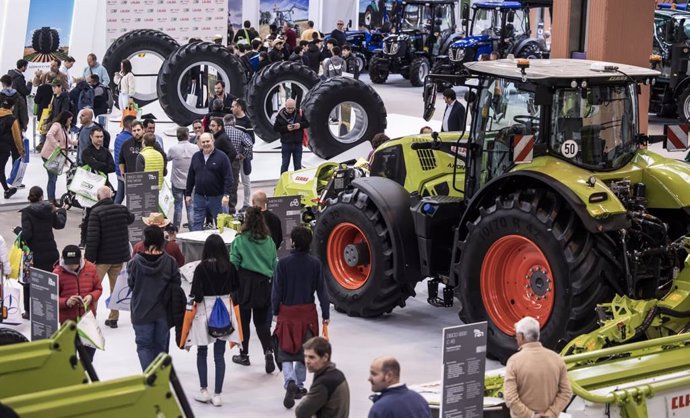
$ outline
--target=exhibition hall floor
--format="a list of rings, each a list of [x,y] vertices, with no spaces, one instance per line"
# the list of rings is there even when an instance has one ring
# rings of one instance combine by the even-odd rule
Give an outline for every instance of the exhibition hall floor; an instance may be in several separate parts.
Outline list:
[[[443,328],[459,324],[457,308],[436,308],[427,303],[426,282],[421,282],[416,287],[417,297],[408,299],[406,308],[397,308],[390,314],[374,319],[351,318],[332,310],[329,331],[333,347],[333,360],[348,378],[351,395],[350,417],[365,417],[372,402],[368,398],[371,392],[367,377],[371,360],[381,355],[394,355],[402,364],[402,380],[410,385],[439,380],[441,376],[441,333]],[[264,371],[264,360],[253,329],[250,353],[252,366],[245,367],[233,364],[230,359],[238,350],[227,350],[225,356],[227,368],[223,397],[224,405],[220,408],[194,402],[193,395],[199,390],[195,348],[188,352],[177,349],[173,342],[171,352],[176,370],[197,417],[293,417],[294,413],[283,408],[282,376],[276,373],[268,376]],[[390,83],[376,88],[386,104],[389,117],[387,134],[391,137],[417,132],[421,126],[429,125],[438,130],[444,102],[439,99],[437,106],[439,110],[431,124],[419,117],[422,112],[421,88],[411,88],[408,81],[393,75]],[[102,327],[106,342],[106,352],[97,352],[94,364],[100,379],[105,380],[141,373],[128,312],[122,312],[118,329]],[[45,188],[46,177],[38,155],[32,153],[32,162],[24,182],[27,186],[7,202],[0,198],[3,220],[0,224],[0,234],[10,243],[14,237],[11,229],[20,224],[19,204],[24,207],[29,186],[37,184]],[[279,173],[280,154],[273,145],[258,143],[253,178],[266,192],[271,192]],[[79,242],[78,229],[82,210],[73,209],[68,212],[68,222],[65,230],[55,231],[59,248]],[[370,149],[368,144],[364,144],[332,160],[338,161],[366,155]],[[98,317],[101,322],[108,316],[104,303],[109,291],[105,289],[99,302]],[[321,160],[312,155],[305,155],[304,165],[315,165]],[[649,134],[661,134],[662,125],[655,121]],[[158,123],[158,133],[170,131],[172,124]],[[213,363],[209,357],[209,387],[213,385]],[[58,194],[65,190],[65,186],[63,177],[58,180]],[[488,360],[486,369],[494,369],[501,366],[496,362]],[[29,327],[26,323],[15,328],[28,335]],[[177,140],[172,137],[165,137],[166,149]],[[656,144],[652,148],[659,152],[660,145]],[[112,135],[114,140],[116,129],[110,129]]]

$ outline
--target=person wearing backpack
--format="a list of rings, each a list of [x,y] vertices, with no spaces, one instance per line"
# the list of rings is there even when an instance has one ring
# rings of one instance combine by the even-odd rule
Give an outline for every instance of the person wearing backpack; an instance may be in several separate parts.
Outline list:
[[[222,405],[221,396],[226,367],[224,356],[226,343],[233,330],[230,314],[231,308],[229,303],[232,290],[238,287],[236,270],[230,262],[228,252],[221,235],[213,234],[206,239],[202,252],[202,259],[195,269],[190,294],[197,306],[197,312],[192,327],[201,327],[190,334],[192,338],[191,344],[197,346],[197,367],[200,383],[200,393],[194,396],[197,401],[211,404],[218,407]],[[215,368],[214,394],[212,398],[208,391],[207,365],[208,345],[213,345]]]
[[[331,50],[332,56],[324,60],[322,65],[323,67],[323,79],[326,80],[337,76],[341,76],[345,68],[346,64],[344,59],[340,56],[341,52],[341,48],[335,45]]]
[[[93,74],[88,77],[88,81],[93,98],[92,105],[95,117],[105,114],[107,114],[112,107],[112,95],[109,88],[103,85],[97,75]]]

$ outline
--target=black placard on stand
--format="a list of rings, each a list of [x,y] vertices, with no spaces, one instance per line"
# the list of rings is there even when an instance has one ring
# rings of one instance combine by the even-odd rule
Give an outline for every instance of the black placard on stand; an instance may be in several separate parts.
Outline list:
[[[486,360],[486,342],[487,322],[476,323],[445,328],[443,330],[443,378],[442,383],[441,418],[482,418],[483,414],[484,381]]]
[[[141,240],[145,226],[141,218],[149,215],[153,212],[160,212],[158,200],[159,199],[158,176],[158,172],[134,172],[132,173],[125,173],[126,195],[126,204],[129,210],[134,214],[135,218],[134,222],[129,227],[129,240],[133,244]]]
[[[53,273],[31,267],[30,270],[30,303],[31,337],[32,341],[49,338],[58,330],[59,324],[58,275]]]
[[[295,196],[289,196],[269,197],[267,205],[268,209],[280,218],[283,235],[283,241],[278,251],[278,256],[281,257],[289,253],[291,249],[289,236],[293,228],[300,225],[302,216],[300,203],[301,197],[297,195]]]

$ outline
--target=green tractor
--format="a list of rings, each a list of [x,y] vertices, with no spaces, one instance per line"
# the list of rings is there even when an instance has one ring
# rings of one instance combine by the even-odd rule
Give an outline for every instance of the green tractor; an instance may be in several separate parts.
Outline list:
[[[438,80],[466,87],[471,125],[470,132],[400,138],[382,145],[373,155],[369,176],[361,169],[333,166],[313,169],[312,177],[297,172],[284,175],[276,189],[278,195],[304,191],[306,203],[317,201],[313,251],[324,263],[327,283],[335,308],[352,316],[375,317],[403,305],[421,279],[429,278],[429,303],[450,307],[456,298],[461,302],[460,319],[467,323],[488,320],[489,355],[503,361],[515,350],[514,323],[528,314],[540,320],[542,341],[548,347],[561,348],[570,340],[595,328],[597,318],[595,307],[619,294],[638,299],[661,297],[678,274],[687,253],[680,240],[690,231],[690,166],[646,150],[648,138],[639,132],[638,103],[640,84],[649,84],[659,73],[645,68],[590,61],[553,59],[548,61],[508,60],[467,63],[467,75],[430,75],[425,82],[425,117],[432,117]]]

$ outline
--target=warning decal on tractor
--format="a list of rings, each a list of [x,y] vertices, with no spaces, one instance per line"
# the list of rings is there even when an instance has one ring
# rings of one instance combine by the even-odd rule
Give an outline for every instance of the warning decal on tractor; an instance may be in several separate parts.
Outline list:
[[[533,160],[534,142],[534,135],[515,135],[513,142],[513,163],[518,164],[529,163]]]
[[[566,158],[573,158],[577,155],[579,151],[579,147],[578,143],[574,140],[570,139],[565,141],[561,146],[560,153]]]
[[[683,151],[688,148],[689,138],[690,124],[682,124],[678,125],[664,125],[664,134],[666,137],[666,149],[669,151]]]

